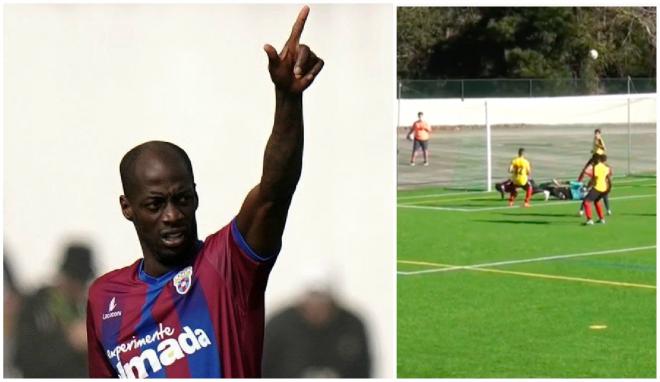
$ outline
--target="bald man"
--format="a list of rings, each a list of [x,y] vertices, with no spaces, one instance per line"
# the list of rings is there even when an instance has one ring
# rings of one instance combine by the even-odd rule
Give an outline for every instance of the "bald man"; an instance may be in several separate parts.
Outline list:
[[[144,257],[127,267],[110,272],[97,279],[90,289],[87,313],[89,371],[90,377],[121,378],[168,377],[179,378],[260,377],[264,322],[264,295],[268,276],[279,252],[289,206],[301,173],[303,145],[303,117],[302,94],[322,69],[323,61],[299,41],[309,9],[303,7],[280,54],[270,45],[263,46],[269,61],[269,72],[276,91],[276,105],[273,129],[265,150],[261,181],[248,194],[235,219],[203,241],[198,239],[195,214],[199,204],[191,161],[185,151],[172,143],[157,141],[146,142],[130,150],[121,160],[120,171],[124,194],[119,197],[122,214],[134,225]]]

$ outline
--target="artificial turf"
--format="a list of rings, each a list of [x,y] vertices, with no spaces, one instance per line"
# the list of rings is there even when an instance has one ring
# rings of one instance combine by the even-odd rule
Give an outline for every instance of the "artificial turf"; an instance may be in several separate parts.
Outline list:
[[[578,202],[546,201],[536,195],[530,208],[520,208],[521,195],[515,207],[508,208],[498,193],[460,192],[432,188],[412,191],[400,191],[398,197],[398,327],[398,377],[488,377],[492,378],[531,377],[565,378],[592,377],[606,378],[629,377],[655,378],[656,374],[656,196],[655,177],[617,178],[611,194],[612,216],[607,216],[605,225],[583,226],[584,218],[577,216]],[[567,255],[578,256],[532,261],[525,260]],[[483,265],[503,261],[510,263],[499,265]],[[473,269],[455,267],[476,265]]]

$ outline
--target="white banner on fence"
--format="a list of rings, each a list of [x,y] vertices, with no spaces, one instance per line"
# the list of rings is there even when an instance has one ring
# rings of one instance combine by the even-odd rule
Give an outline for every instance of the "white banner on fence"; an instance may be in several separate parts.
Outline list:
[[[484,101],[488,101],[489,119],[490,125],[507,124],[588,124],[611,123],[628,123],[628,95],[600,95],[594,96],[519,98],[480,98],[460,100],[461,99],[400,99],[399,126],[409,126],[416,120],[418,111],[423,111],[425,118],[430,125],[437,126],[484,125]],[[656,123],[656,94],[630,95],[630,123]]]

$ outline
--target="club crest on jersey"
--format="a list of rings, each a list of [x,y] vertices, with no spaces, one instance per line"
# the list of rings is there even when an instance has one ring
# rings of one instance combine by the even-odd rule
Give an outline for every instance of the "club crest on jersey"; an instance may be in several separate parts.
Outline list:
[[[173,284],[177,292],[182,295],[187,293],[192,283],[192,266],[188,266],[176,274],[173,279]]]

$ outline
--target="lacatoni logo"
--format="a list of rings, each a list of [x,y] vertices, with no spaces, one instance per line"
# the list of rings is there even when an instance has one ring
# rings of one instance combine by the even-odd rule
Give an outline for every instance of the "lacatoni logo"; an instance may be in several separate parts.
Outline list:
[[[167,338],[158,343],[155,349],[146,349],[142,351],[140,355],[132,358],[129,362],[122,364],[120,359],[115,366],[119,374],[120,378],[145,378],[149,376],[146,365],[148,364],[154,373],[162,369],[163,367],[171,365],[178,360],[183,358],[211,345],[211,341],[203,329],[193,329],[185,325],[181,334],[176,338]],[[116,351],[117,360],[121,351]],[[161,325],[161,331],[163,331],[162,324]]]
[[[115,297],[113,297],[110,302],[108,308],[108,313],[103,314],[102,319],[105,320],[109,318],[122,316],[121,315],[122,311],[113,311],[117,306]]]

